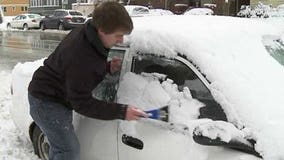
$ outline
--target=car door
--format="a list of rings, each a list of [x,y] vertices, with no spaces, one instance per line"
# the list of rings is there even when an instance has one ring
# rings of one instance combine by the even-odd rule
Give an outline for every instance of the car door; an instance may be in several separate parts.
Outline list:
[[[28,19],[29,18],[25,15],[22,15],[20,19],[17,27],[19,28],[23,28],[24,23],[27,23]]]
[[[118,160],[117,150],[118,152],[117,145],[117,138],[118,120],[105,121],[91,118],[88,118],[75,113],[73,123],[79,139],[81,147],[81,159],[86,160]],[[115,102],[115,98],[118,81],[120,76],[120,72],[113,75],[107,74],[105,78],[93,91],[93,97],[108,102]],[[114,56],[121,58],[123,61],[125,50],[121,49],[114,49],[109,52],[108,61]]]
[[[54,12],[54,16],[52,16],[50,20],[50,24],[51,28],[56,29],[54,28],[58,28],[59,20],[62,14],[62,11],[56,11]]]
[[[62,13],[61,12],[63,11],[54,11],[53,15],[52,15],[46,19],[45,23],[46,27],[47,28],[54,29],[58,28],[58,26],[59,18]]]
[[[21,18],[22,15],[19,15],[15,17],[10,23],[12,28],[18,28],[19,24],[19,22]]]
[[[145,119],[136,123],[132,128],[135,132],[135,134],[129,133],[123,129],[118,129],[119,159],[128,160],[135,158],[137,160],[151,159],[160,160],[170,160],[179,158],[183,155],[190,153],[189,149],[194,150],[195,143],[193,142],[190,131],[185,134],[183,131],[187,128],[182,125],[163,122],[155,120],[149,120]],[[131,71],[137,74],[141,74],[142,72],[151,73],[158,73],[166,75],[170,79],[178,85],[178,89],[182,91],[184,87],[188,87],[191,91],[192,97],[204,102],[206,107],[208,105],[215,107],[221,113],[211,112],[204,112],[204,115],[196,116],[196,118],[213,117],[216,119],[226,119],[226,117],[218,104],[214,100],[210,92],[205,85],[206,81],[204,78],[200,79],[201,74],[197,70],[197,69],[186,60],[180,57],[173,59],[150,55],[141,55],[132,57],[131,66]],[[180,127],[179,132],[177,132],[174,126]],[[122,127],[129,124],[122,124],[128,122],[121,122]]]

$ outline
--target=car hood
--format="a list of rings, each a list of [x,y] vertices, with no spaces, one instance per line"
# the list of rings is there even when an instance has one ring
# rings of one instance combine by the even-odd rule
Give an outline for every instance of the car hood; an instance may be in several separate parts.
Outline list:
[[[257,140],[256,146],[256,150],[263,155],[265,159],[279,159],[284,158],[284,142],[279,141],[284,133],[283,117],[284,109],[284,88],[283,84],[284,80],[284,68],[272,58],[266,50],[262,42],[263,36],[272,35],[281,35],[280,31],[270,25],[256,20],[217,16],[163,16],[161,17],[153,17],[133,18],[134,22],[134,31],[126,39],[135,50],[147,53],[153,53],[169,57],[174,57],[180,54],[185,56],[197,66],[210,82],[209,88],[214,97],[222,106],[230,122],[231,122],[241,129],[245,126],[250,131],[249,135]]]

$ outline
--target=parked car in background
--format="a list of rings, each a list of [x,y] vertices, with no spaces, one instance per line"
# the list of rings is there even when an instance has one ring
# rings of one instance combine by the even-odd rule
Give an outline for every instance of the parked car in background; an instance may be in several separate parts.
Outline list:
[[[18,15],[9,22],[7,24],[7,29],[16,28],[26,30],[33,28],[37,28],[41,27],[39,25],[41,19],[42,19],[41,15],[37,14],[21,14],[19,15]]]
[[[214,13],[214,11],[212,9],[208,8],[193,8],[188,10],[187,10],[182,14],[187,15],[213,15]]]
[[[171,10],[157,9],[151,9],[149,10],[151,15],[159,16],[164,15],[173,15],[173,12],[169,11]]]
[[[146,16],[150,15],[150,13],[149,8],[145,7],[146,6],[134,5],[126,5],[124,6],[127,11],[131,17],[135,17]]]
[[[160,118],[152,119],[144,118],[134,123],[120,120],[104,121],[85,117],[74,112],[73,124],[81,145],[81,160],[118,160],[144,160],[148,159],[159,160],[189,159],[198,160],[260,160],[260,156],[266,159],[284,159],[284,143],[281,139],[284,133],[283,116],[284,71],[282,66],[272,58],[263,46],[262,40],[263,36],[278,34],[272,26],[257,22],[250,19],[242,19],[234,17],[210,16],[194,16],[174,15],[172,16],[152,16],[133,18],[134,29],[125,42],[123,46],[117,46],[111,49],[107,59],[109,60],[114,56],[122,58],[122,68],[119,73],[107,76],[90,94],[97,99],[111,103],[132,104],[146,111],[151,110],[157,110],[161,114]],[[42,64],[43,60],[33,62],[21,63],[16,65],[12,72],[12,104],[10,110],[10,114],[16,125],[33,144],[36,153],[44,160],[48,160],[48,140],[40,129],[33,121],[29,114],[29,105],[27,97],[27,88],[33,73]],[[164,106],[166,106],[166,110],[158,110]],[[211,146],[203,146],[198,144],[206,144]],[[232,150],[226,147],[237,149]]]
[[[68,30],[77,27],[82,26],[85,22],[86,18],[81,12],[74,10],[58,9],[54,11],[55,12],[51,15],[47,16],[40,21],[40,27],[42,30],[49,29]]]

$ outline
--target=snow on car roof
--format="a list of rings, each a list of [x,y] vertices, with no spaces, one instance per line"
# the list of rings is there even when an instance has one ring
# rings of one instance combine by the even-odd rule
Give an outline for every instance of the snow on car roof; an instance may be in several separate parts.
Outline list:
[[[284,79],[284,71],[282,66],[272,58],[266,50],[263,44],[263,37],[267,35],[280,35],[280,31],[270,25],[254,20],[229,17],[213,16],[163,16],[161,17],[152,17],[134,18],[134,29],[128,40],[133,48],[138,51],[148,53],[153,53],[170,57],[175,57],[179,53],[184,55],[195,63],[206,76],[211,83],[210,89],[214,97],[224,108],[229,120],[241,128],[243,124],[247,127],[255,131],[257,140],[256,149],[267,158],[275,158],[284,157],[284,142],[279,141],[284,133],[283,119],[284,89],[283,85]]]
[[[189,10],[188,10],[183,14],[188,15],[210,15],[214,14],[214,11],[212,9],[206,8],[193,8]]]

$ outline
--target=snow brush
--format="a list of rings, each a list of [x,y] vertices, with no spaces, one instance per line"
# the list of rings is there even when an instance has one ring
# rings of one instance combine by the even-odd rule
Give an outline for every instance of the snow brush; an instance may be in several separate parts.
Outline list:
[[[146,111],[143,112],[147,113],[148,117],[149,118],[157,120],[161,120],[162,121],[168,122],[169,115],[168,112],[168,105],[164,106],[160,108]]]

